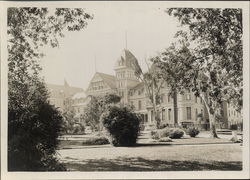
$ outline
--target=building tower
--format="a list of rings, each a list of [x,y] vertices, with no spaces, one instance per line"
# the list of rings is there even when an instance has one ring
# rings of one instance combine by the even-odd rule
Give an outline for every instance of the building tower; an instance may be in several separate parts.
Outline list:
[[[125,49],[122,52],[121,56],[117,61],[114,68],[116,75],[116,86],[118,93],[119,96],[121,96],[121,102],[125,103],[126,104],[128,103],[129,89],[133,87],[139,83],[139,81],[137,77],[135,76],[135,72],[132,63],[136,58],[135,57],[129,50]]]

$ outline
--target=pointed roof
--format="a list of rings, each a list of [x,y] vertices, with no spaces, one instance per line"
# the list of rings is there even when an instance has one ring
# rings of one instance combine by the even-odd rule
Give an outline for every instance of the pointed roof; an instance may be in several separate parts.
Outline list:
[[[70,87],[68,83],[64,77],[64,86],[66,87]]]
[[[115,69],[125,67],[133,67],[131,62],[132,62],[136,60],[137,62],[137,58],[129,51],[130,50],[124,49],[121,54],[121,55],[116,62],[115,67]]]

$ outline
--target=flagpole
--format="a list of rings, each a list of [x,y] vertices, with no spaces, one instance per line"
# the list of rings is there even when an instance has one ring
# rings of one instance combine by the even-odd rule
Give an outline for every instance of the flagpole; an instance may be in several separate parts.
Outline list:
[[[125,47],[127,50],[127,31],[125,31]]]
[[[96,61],[96,52],[94,55],[94,60],[95,70],[95,74],[97,72]]]

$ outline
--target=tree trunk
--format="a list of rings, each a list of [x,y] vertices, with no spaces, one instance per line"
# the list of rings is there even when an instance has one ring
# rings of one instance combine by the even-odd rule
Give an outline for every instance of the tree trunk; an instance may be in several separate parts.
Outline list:
[[[206,99],[203,95],[202,97],[202,101],[203,100],[206,107],[208,111],[209,120],[210,126],[210,137],[214,138],[218,138],[217,131],[216,133],[215,118],[215,112],[213,108],[213,111],[212,109],[213,113],[211,113],[211,108],[213,107],[209,107]]]
[[[174,112],[174,126],[177,127],[178,125],[178,115],[177,100],[177,92],[178,91],[174,90],[173,98]]]
[[[215,124],[216,124],[215,121],[215,114],[210,114],[212,113],[208,112],[209,114],[210,128],[210,134],[211,132],[210,137],[214,138],[218,138],[218,137]]]
[[[153,100],[152,98],[153,102],[153,111],[152,118],[152,122],[155,123],[156,128],[158,128],[159,124],[159,122],[157,121],[159,121],[157,117],[156,119],[156,112],[157,114],[156,109],[156,102],[155,87],[154,83],[155,83],[153,80],[152,87],[152,94],[153,98],[152,96]]]

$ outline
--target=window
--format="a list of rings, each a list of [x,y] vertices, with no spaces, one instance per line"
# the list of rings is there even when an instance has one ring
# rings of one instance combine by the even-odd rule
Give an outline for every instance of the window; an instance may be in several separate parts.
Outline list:
[[[148,114],[145,114],[145,122],[148,122]]]
[[[197,103],[197,96],[195,96],[195,103]]]
[[[188,107],[186,108],[187,112],[187,120],[191,120],[192,116],[191,118],[191,107]]]
[[[186,93],[186,100],[190,100],[191,98],[191,96],[189,92],[187,95]]]
[[[196,109],[195,108],[196,119],[197,121],[198,114],[198,110]]]
[[[133,92],[132,89],[129,93],[130,96],[133,96]]]
[[[168,102],[171,102],[171,95],[169,93],[168,98]]]
[[[118,93],[120,94],[119,95],[122,97],[124,97],[124,92],[122,91]]]
[[[138,103],[138,109],[141,110],[141,100],[139,100]]]
[[[162,94],[161,97],[161,103],[164,103],[165,101],[165,94]]]
[[[162,109],[162,121],[166,120],[165,119],[165,109]]]
[[[202,105],[202,98],[200,98],[200,102]]]
[[[171,109],[168,109],[168,119],[170,122],[171,118]]]

